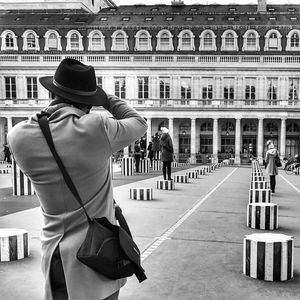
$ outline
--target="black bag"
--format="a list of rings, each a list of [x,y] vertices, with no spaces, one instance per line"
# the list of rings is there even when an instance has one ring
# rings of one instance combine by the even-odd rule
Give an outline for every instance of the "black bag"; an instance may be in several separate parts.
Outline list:
[[[45,137],[48,145],[63,175],[65,181],[70,190],[83,209],[89,223],[89,227],[85,239],[77,253],[77,259],[95,271],[111,279],[118,279],[128,277],[135,274],[140,283],[147,278],[141,265],[140,260],[140,252],[137,246],[134,242],[127,223],[119,206],[115,206],[115,214],[120,226],[111,224],[108,219],[104,217],[91,219],[86,211],[80,196],[73,182],[63,164],[55,149],[48,121],[46,112],[41,112],[38,116],[38,122]]]
[[[279,155],[277,154],[275,158],[275,163],[276,167],[281,167],[282,165]]]

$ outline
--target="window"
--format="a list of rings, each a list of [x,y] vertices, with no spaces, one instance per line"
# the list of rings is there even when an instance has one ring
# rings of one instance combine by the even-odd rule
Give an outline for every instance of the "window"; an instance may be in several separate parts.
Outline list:
[[[194,37],[193,33],[189,30],[183,30],[185,31],[181,31],[178,36],[178,46],[177,50],[195,50],[194,41]]]
[[[151,51],[152,49],[151,40],[152,36],[150,35],[148,31],[144,30],[139,30],[135,36],[135,51]]]
[[[57,33],[59,32],[52,30],[50,30],[46,32],[44,36],[45,40],[45,45],[44,50],[48,51],[51,50],[62,50],[61,43],[61,36]]]
[[[248,19],[249,21],[253,21],[257,19],[254,17],[249,17]]]
[[[97,82],[97,86],[99,86],[102,90],[103,86],[103,77],[101,76],[97,76],[96,78]]]
[[[1,37],[2,42],[1,45],[1,51],[6,50],[18,50],[17,43],[17,38],[13,31],[7,30],[6,30],[2,32]]]
[[[246,78],[245,91],[245,104],[247,105],[251,105],[255,104],[256,94],[256,78]]]
[[[214,21],[216,19],[213,17],[208,17],[207,20],[210,21]]]
[[[173,21],[173,17],[166,17],[166,21]]]
[[[23,46],[22,50],[24,51],[33,50],[37,51],[40,50],[38,40],[39,37],[38,36],[34,31],[30,30],[26,30],[23,34],[22,36],[23,40]]]
[[[159,79],[159,83],[160,87],[159,86],[160,94],[160,99],[169,99],[170,97],[170,78],[168,77],[162,77]]]
[[[91,51],[103,51],[105,50],[105,46],[104,39],[105,38],[101,31],[97,30],[94,30],[90,32],[88,36],[89,43],[88,50]]]
[[[200,39],[200,43],[199,50],[205,51],[208,50],[216,51],[217,50],[216,45],[216,36],[212,30],[204,30],[199,37]]]
[[[193,21],[193,17],[186,17],[185,20],[188,21]]]
[[[187,100],[191,99],[191,77],[183,77],[181,78],[180,79],[181,95],[181,99]],[[181,101],[181,104],[188,104],[188,101]]]
[[[282,50],[281,43],[281,38],[282,36],[279,31],[275,30],[269,30],[265,36],[265,45],[264,50],[267,51],[280,51]]]
[[[205,131],[212,132],[213,130],[213,123],[210,121],[206,122],[205,122],[201,124],[200,129],[201,132]]]
[[[128,17],[124,17],[123,16],[122,21],[129,21],[131,19]]]
[[[289,102],[287,102],[291,105],[292,104],[294,105],[298,103],[299,97],[299,78],[289,78],[289,82],[288,97]]]
[[[66,50],[69,51],[83,51],[82,36],[77,30],[72,30],[68,32],[66,36],[67,40],[67,45]]]
[[[299,43],[300,37],[300,30],[291,30],[286,37],[287,37],[287,43],[286,50],[289,51],[300,51],[300,41]]]
[[[172,51],[174,50],[172,38],[173,38],[173,36],[170,31],[166,30],[161,30],[157,35],[157,45],[156,50],[167,51]]]
[[[222,43],[221,50],[224,51],[238,51],[237,38],[238,37],[236,33],[237,32],[235,32],[231,30],[227,30],[222,34],[221,39],[222,37]]]
[[[202,78],[202,99],[205,100],[204,104],[211,104],[211,100],[213,99],[213,79],[212,77],[208,77],[206,78]]]
[[[37,78],[35,77],[27,77],[27,98],[30,99],[36,99],[38,98],[37,83]]]
[[[149,77],[138,77],[138,99],[148,99],[149,97]]]
[[[257,31],[253,30],[247,30],[243,36],[243,44],[242,51],[258,51],[260,50],[259,41],[259,37],[260,37]]]
[[[128,37],[126,33],[122,30],[118,30],[114,32],[111,37],[112,39],[112,46],[111,50],[114,51],[127,51],[129,50],[128,43]]]
[[[224,99],[227,100],[232,100],[230,101],[224,101],[225,104],[233,104],[234,94],[234,78],[224,78],[223,95]]]
[[[277,104],[277,100],[278,86],[278,79],[276,78],[268,78],[267,81],[267,99],[269,100],[269,104]]]
[[[106,17],[102,17],[101,16],[100,21],[107,21],[108,18]]]
[[[5,77],[5,91],[6,99],[15,99],[16,97],[16,78],[14,77]]]
[[[123,99],[127,98],[126,97],[126,84],[125,77],[116,77],[114,78],[115,90],[115,95],[120,98]]]
[[[146,16],[145,21],[152,21],[153,18],[151,17],[147,17]]]

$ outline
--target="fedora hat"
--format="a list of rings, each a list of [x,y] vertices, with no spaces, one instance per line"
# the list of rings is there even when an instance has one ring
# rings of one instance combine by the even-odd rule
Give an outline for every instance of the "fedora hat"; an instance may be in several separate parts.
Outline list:
[[[96,85],[96,80],[95,71],[93,67],[84,64],[74,59],[68,58],[62,60],[55,72],[54,76],[50,76],[44,77],[39,78],[40,83],[48,90],[54,94],[72,102],[80,104],[84,104],[92,106],[99,106],[104,105],[107,101],[107,95],[101,88]]]

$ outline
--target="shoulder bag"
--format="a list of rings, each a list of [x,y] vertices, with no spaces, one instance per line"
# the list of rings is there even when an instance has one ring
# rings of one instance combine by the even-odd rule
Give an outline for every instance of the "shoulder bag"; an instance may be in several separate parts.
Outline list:
[[[120,226],[111,224],[108,219],[104,217],[100,218],[91,218],[88,214],[84,206],[80,196],[62,161],[56,151],[49,125],[46,112],[42,111],[38,116],[38,122],[43,134],[52,153],[62,173],[64,179],[68,187],[84,211],[89,225],[85,239],[77,252],[77,259],[95,271],[109,278],[114,280],[131,276],[135,274],[140,283],[146,279],[145,272],[141,265],[140,258],[140,253],[139,249],[133,240],[130,230],[119,206],[115,204],[115,215]]]
[[[275,163],[276,167],[281,167],[282,165],[278,152],[277,153],[277,154],[275,158]]]

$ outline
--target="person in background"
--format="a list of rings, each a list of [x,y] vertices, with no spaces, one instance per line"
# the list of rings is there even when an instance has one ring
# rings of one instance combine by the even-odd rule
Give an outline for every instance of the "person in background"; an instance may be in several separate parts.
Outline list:
[[[152,148],[154,157],[153,156],[154,160],[158,160],[159,159],[160,143],[160,137],[158,133],[159,132],[156,132],[153,138],[153,144]]]
[[[4,143],[4,148],[3,153],[4,151],[4,157],[3,162],[11,163],[11,153],[9,148],[6,143],[5,145]]]
[[[150,141],[147,148],[148,154],[147,156],[150,160],[150,166],[152,169],[153,161],[153,153],[152,146],[153,148],[153,143]]]
[[[169,134],[169,132],[168,128],[164,127],[161,128],[162,134],[160,140],[161,159],[163,163],[163,174],[164,180],[172,180],[171,175],[171,164],[173,160],[173,155],[174,153],[172,140]]]
[[[45,88],[55,95],[55,100],[43,110],[47,115],[50,129],[56,150],[82,198],[83,203],[88,214],[92,219],[106,217],[112,224],[116,224],[113,188],[109,161],[112,154],[131,144],[146,132],[147,126],[146,120],[123,100],[115,96],[106,94],[104,90],[97,86],[94,68],[71,58],[66,58],[60,63],[55,72],[54,76],[40,77],[40,82]],[[42,252],[41,264],[45,279],[44,300],[71,300],[75,299],[86,300],[97,299],[114,300],[118,299],[119,291],[126,282],[126,278],[112,280],[96,272],[79,261],[76,256],[77,252],[85,237],[89,226],[84,212],[71,193],[39,127],[37,114],[33,114],[30,118],[15,125],[8,133],[8,142],[12,153],[17,164],[33,183],[36,194],[40,202],[44,222],[41,234]],[[100,112],[89,113],[93,106],[101,106],[113,116]]]
[[[275,194],[276,180],[276,175],[278,175],[278,168],[276,165],[275,161],[276,157],[279,157],[279,153],[278,151],[275,147],[271,140],[268,140],[267,143],[268,150],[266,152],[265,158],[266,174],[268,174],[270,178],[270,188],[273,194],[274,192]]]
[[[134,155],[135,163],[136,173],[139,173],[140,159],[141,161],[142,154],[141,149],[140,142],[139,140],[135,142],[134,151]]]

